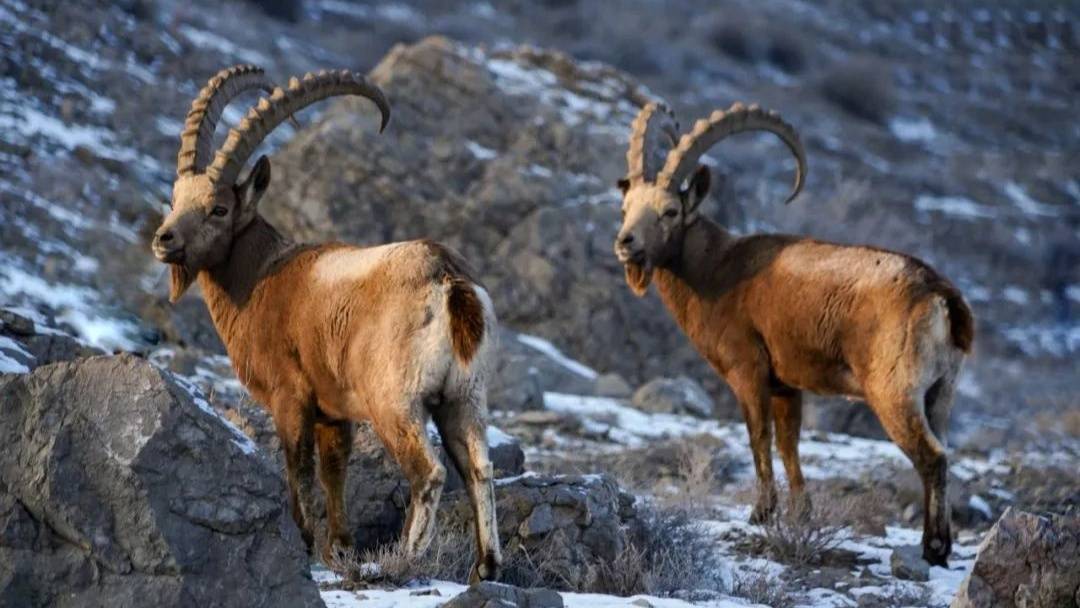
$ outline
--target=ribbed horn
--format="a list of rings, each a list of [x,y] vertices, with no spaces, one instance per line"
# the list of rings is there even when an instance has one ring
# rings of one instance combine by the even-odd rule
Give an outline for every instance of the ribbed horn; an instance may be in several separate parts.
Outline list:
[[[627,154],[628,177],[632,182],[654,180],[661,168],[669,151],[674,147],[678,139],[678,125],[671,110],[664,103],[650,102],[641,109],[633,122]]]
[[[261,89],[269,93],[273,91],[274,85],[265,75],[263,69],[253,65],[237,65],[220,71],[210,79],[193,101],[186,118],[177,160],[177,176],[201,173],[212,160],[213,135],[218,121],[224,109],[237,95],[252,89]]]
[[[211,166],[207,170],[207,174],[218,188],[229,187],[235,183],[243,166],[258,146],[275,127],[293,114],[311,104],[333,96],[344,95],[360,95],[374,102],[381,112],[380,132],[384,129],[390,119],[390,107],[382,91],[363,76],[346,70],[328,72],[324,70],[316,75],[307,73],[302,80],[295,77],[291,78],[287,89],[276,87],[270,96],[261,98],[240,123],[231,130],[225,143],[218,151]]]
[[[657,177],[657,185],[676,191],[683,182],[695,169],[701,156],[711,147],[728,136],[743,132],[760,130],[774,133],[786,144],[796,158],[797,164],[793,191],[784,203],[791,202],[803,188],[807,168],[805,151],[794,128],[780,118],[779,114],[774,111],[765,111],[756,105],[746,106],[736,102],[727,111],[715,110],[709,118],[697,121],[692,131],[682,136],[677,146],[668,156],[664,166]]]

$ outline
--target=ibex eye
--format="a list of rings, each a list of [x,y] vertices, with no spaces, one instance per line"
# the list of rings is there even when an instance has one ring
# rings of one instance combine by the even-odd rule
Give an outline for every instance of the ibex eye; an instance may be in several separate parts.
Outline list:
[[[220,217],[227,215],[228,211],[227,207],[221,206],[215,206],[212,210],[212,215]]]
[[[668,208],[670,209],[666,209],[663,213],[663,216],[667,218],[673,218],[677,216],[678,212],[677,210],[673,208]]]

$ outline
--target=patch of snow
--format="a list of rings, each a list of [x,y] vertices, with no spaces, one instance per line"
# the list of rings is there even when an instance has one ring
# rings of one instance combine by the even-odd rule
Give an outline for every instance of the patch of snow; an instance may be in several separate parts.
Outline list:
[[[974,494],[969,497],[969,507],[983,514],[987,519],[992,521],[994,519],[992,510],[989,504],[981,496]]]
[[[518,341],[546,355],[560,365],[573,372],[583,377],[591,380],[598,377],[598,373],[593,369],[565,355],[556,347],[550,342],[542,338],[526,334],[517,334]]]
[[[891,132],[899,139],[906,142],[929,142],[935,139],[937,135],[932,123],[924,117],[913,118],[901,117],[896,117],[890,121],[889,126]]]
[[[486,430],[486,441],[490,449],[493,448],[505,445],[512,445],[517,443],[517,440],[512,436],[493,426],[489,425]]]
[[[217,52],[227,56],[236,57],[244,62],[259,65],[272,64],[271,60],[260,52],[238,46],[228,39],[211,32],[198,29],[186,24],[181,24],[177,30],[194,45],[203,49]]]
[[[76,337],[90,345],[107,350],[119,349],[130,350],[137,344],[130,336],[137,332],[137,328],[133,323],[101,314],[98,293],[88,288],[67,284],[49,282],[22,269],[12,257],[0,255],[0,277],[4,278],[0,283],[0,294],[9,300],[26,299],[44,304],[58,311],[57,319],[73,326],[76,331]]]
[[[1055,206],[1037,201],[1030,196],[1023,187],[1012,181],[1008,181],[1004,187],[1004,192],[1017,207],[1023,212],[1027,214],[1045,216],[1056,216],[1060,214]]]
[[[550,179],[555,173],[549,168],[534,163],[522,170],[527,175],[538,177],[544,179]]]
[[[996,217],[996,212],[992,207],[978,203],[967,198],[959,196],[938,196],[920,195],[915,201],[914,205],[917,210],[927,212],[938,212],[962,219],[969,220]]]
[[[467,150],[475,157],[479,160],[484,161],[492,159],[497,156],[497,152],[490,148],[485,147],[478,143],[472,140],[467,140],[465,144]]]
[[[238,427],[213,408],[193,381],[179,374],[173,373],[162,368],[163,371],[169,374],[180,388],[185,391],[200,410],[225,426],[233,435],[232,441],[244,454],[251,455],[258,453],[258,448],[250,438]]]
[[[1021,306],[1029,303],[1029,297],[1027,292],[1023,289],[1014,285],[1009,285],[1003,289],[1002,294],[1005,300]]]

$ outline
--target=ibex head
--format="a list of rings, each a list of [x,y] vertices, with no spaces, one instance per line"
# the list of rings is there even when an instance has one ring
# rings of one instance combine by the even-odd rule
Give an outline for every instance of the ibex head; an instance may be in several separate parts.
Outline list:
[[[653,102],[646,105],[634,120],[627,155],[628,175],[617,183],[623,192],[623,222],[615,243],[615,254],[624,266],[627,283],[636,295],[644,295],[651,281],[653,270],[668,263],[682,251],[684,231],[698,219],[697,208],[709,192],[710,176],[709,169],[697,162],[711,146],[730,135],[751,130],[763,130],[775,133],[787,144],[798,163],[794,188],[788,203],[801,191],[806,170],[805,153],[795,131],[774,112],[766,112],[755,106],[747,107],[737,103],[726,111],[716,110],[709,118],[697,121],[692,131],[678,138],[678,126],[671,111],[665,105]]]
[[[239,180],[241,170],[256,148],[277,125],[308,105],[332,96],[348,94],[360,95],[372,100],[382,113],[381,130],[387,123],[391,114],[384,94],[362,76],[346,70],[305,75],[303,79],[291,78],[288,88],[274,87],[259,67],[243,65],[223,70],[212,78],[192,103],[182,135],[170,211],[155,234],[152,251],[159,260],[171,265],[170,300],[174,302],[184,293],[198,272],[221,264],[228,256],[234,237],[242,232],[257,215],[257,205],[270,183],[270,163],[266,156],[261,156],[245,179]],[[238,94],[251,89],[260,89],[271,93],[259,101],[230,133],[220,150],[211,158],[214,129],[225,107]]]

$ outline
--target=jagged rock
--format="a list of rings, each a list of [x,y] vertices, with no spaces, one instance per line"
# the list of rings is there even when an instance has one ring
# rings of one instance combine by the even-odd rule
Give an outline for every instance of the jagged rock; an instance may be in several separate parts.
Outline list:
[[[1080,605],[1080,515],[1055,515],[1044,517],[1010,507],[986,535],[980,547],[971,572],[962,584],[952,603],[952,608],[1014,607],[1019,608],[1048,608]]]
[[[552,476],[528,474],[515,479],[498,481],[495,488],[500,536],[508,554],[523,550],[534,559],[542,559],[549,568],[565,577],[564,583],[570,588],[579,588],[599,564],[610,564],[630,543],[629,530],[638,523],[633,496],[623,492],[612,479],[598,475],[572,476]],[[463,492],[456,492],[444,498],[443,514],[449,525],[457,526],[471,523],[472,514]]]
[[[639,410],[655,413],[687,414],[703,418],[712,418],[715,404],[706,391],[695,381],[685,376],[674,378],[655,378],[634,392],[632,404]]]
[[[921,546],[913,545],[895,548],[890,557],[891,573],[898,579],[924,582],[929,580],[929,574],[930,564],[923,559]]]
[[[493,360],[494,369],[489,382],[489,403],[492,409],[515,411],[543,409],[543,394],[547,391],[578,393],[588,393],[592,391],[596,373],[565,357],[551,344],[544,340],[503,329],[500,332],[499,349]]]
[[[50,364],[28,374],[0,376],[0,526],[0,604],[21,606],[144,605],[151,597],[157,606],[322,606],[317,587],[311,579],[304,545],[283,501],[285,483],[245,436],[214,413],[205,400],[183,382],[131,355]]]
[[[67,361],[103,353],[98,349],[85,345],[63,331],[55,327],[55,321],[36,311],[25,309],[17,311],[0,307],[0,371],[25,372],[50,363],[61,361]]]
[[[812,397],[806,400],[805,415],[805,423],[807,428],[828,432],[833,432],[874,439],[888,439],[876,416],[866,403],[854,403],[838,399]]]
[[[556,592],[548,589],[540,588],[525,589],[515,586],[492,582],[481,582],[472,586],[443,605],[447,608],[562,608],[564,604],[561,596]]]

